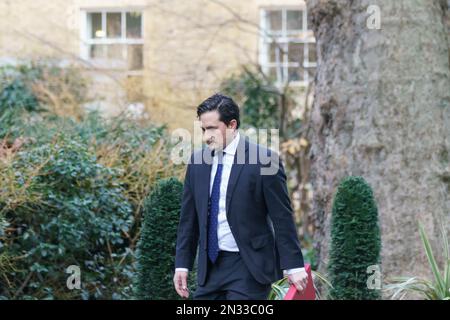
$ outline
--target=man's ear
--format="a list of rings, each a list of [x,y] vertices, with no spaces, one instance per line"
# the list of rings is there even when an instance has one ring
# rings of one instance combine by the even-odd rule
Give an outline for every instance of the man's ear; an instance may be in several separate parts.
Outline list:
[[[236,129],[237,127],[237,120],[233,119],[233,121],[232,119],[228,125],[228,128],[232,129]]]

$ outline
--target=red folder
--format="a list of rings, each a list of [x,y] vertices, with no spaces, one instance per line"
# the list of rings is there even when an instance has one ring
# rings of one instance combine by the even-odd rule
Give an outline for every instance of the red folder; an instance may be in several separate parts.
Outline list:
[[[303,291],[299,292],[296,288],[295,285],[291,285],[289,289],[284,298],[284,300],[315,300],[316,296],[315,297],[315,292],[311,271],[311,267],[309,264],[305,264],[305,269],[307,273],[308,277],[308,282],[306,287]]]

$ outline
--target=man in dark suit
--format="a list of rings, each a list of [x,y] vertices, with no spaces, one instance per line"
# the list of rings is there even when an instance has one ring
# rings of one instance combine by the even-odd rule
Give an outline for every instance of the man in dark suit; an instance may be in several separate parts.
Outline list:
[[[193,154],[187,168],[177,238],[174,283],[176,290],[181,297],[188,297],[187,281],[188,273],[192,268],[198,250],[197,289],[194,294],[194,299],[266,299],[272,283],[283,277],[283,270],[290,280],[301,292],[306,286],[307,276],[293,218],[291,205],[287,189],[285,172],[277,154],[259,145],[252,143],[238,132],[240,122],[239,108],[231,98],[220,94],[216,94],[199,104],[197,112],[203,131],[203,139],[209,146]]]

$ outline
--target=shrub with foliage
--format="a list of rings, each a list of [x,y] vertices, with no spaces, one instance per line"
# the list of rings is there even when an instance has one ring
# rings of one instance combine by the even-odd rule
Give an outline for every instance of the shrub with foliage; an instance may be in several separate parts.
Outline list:
[[[158,180],[172,176],[180,177],[185,167],[170,164],[170,141],[166,140],[166,127],[121,117],[105,118],[95,112],[85,112],[81,104],[85,99],[85,85],[76,70],[31,65],[27,66],[0,68],[0,90],[5,98],[2,103],[15,111],[0,119],[0,298],[35,299],[63,299],[130,298],[135,274],[135,249],[140,233],[142,208],[144,200]],[[64,270],[71,264],[81,266],[81,290],[68,290],[66,286],[67,275]],[[23,96],[34,96],[38,104],[35,109],[21,105]],[[25,86],[7,86],[17,80]],[[18,89],[27,91],[19,94]],[[17,92],[11,95],[13,87]]]
[[[179,299],[173,285],[173,279],[175,258],[177,230],[181,205],[182,190],[183,186],[181,182],[174,178],[170,178],[159,182],[154,190],[146,200],[143,213],[144,217],[137,253],[137,267],[136,298],[148,300],[165,299]],[[194,285],[195,279],[195,273],[190,272],[189,276],[190,288],[191,292]]]
[[[87,101],[87,81],[75,67],[61,68],[55,65],[48,63],[30,63],[17,66],[6,66],[0,67],[0,138],[7,136],[17,136],[21,134],[23,130],[35,121],[39,123],[43,114],[51,118],[57,116],[63,118],[70,117],[77,118],[79,121],[84,113],[84,109],[80,106]]]
[[[380,290],[368,288],[367,282],[369,274],[367,272],[369,266],[380,264],[380,255],[381,245],[378,212],[371,188],[362,177],[351,176],[343,179],[338,187],[333,203],[331,223],[331,242],[329,268],[330,281],[333,287],[330,291],[330,298],[337,299],[378,299],[380,295]]]
[[[0,94],[0,99],[1,113],[9,109],[17,108],[23,110],[31,111],[36,110],[38,106],[38,102],[36,97],[30,88],[26,86],[23,80],[17,78],[8,83],[3,83],[3,87]]]
[[[37,111],[39,107],[37,97],[33,92],[30,85],[21,74],[16,75],[11,72],[5,72],[9,69],[4,70],[0,70],[0,137],[3,137],[15,128],[11,128],[11,126],[24,126],[21,115],[25,111],[32,112]]]
[[[129,282],[130,268],[129,263],[123,263],[129,253],[123,236],[124,232],[128,232],[132,224],[132,207],[123,194],[123,188],[117,180],[117,171],[98,164],[94,155],[90,154],[85,146],[62,137],[53,144],[46,144],[18,153],[12,164],[14,179],[4,186],[3,194],[16,195],[15,199],[0,197],[0,207],[9,224],[9,231],[1,238],[2,246],[15,257],[14,270],[2,276],[8,281],[2,283],[0,295],[12,298],[113,298],[126,297],[130,288],[121,288],[120,282]],[[74,264],[81,268],[82,292],[67,290],[65,268]],[[28,186],[25,195],[19,190],[24,186]]]

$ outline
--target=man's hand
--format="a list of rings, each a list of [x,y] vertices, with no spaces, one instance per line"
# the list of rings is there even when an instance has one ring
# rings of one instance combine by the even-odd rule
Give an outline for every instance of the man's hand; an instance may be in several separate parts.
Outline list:
[[[289,275],[288,276],[288,280],[290,284],[294,284],[298,291],[302,291],[307,288],[306,287],[308,282],[308,276],[307,272],[304,269],[300,271]]]
[[[183,298],[187,298],[189,297],[189,293],[187,285],[188,272],[186,271],[176,271],[173,279],[175,288],[178,294]]]

